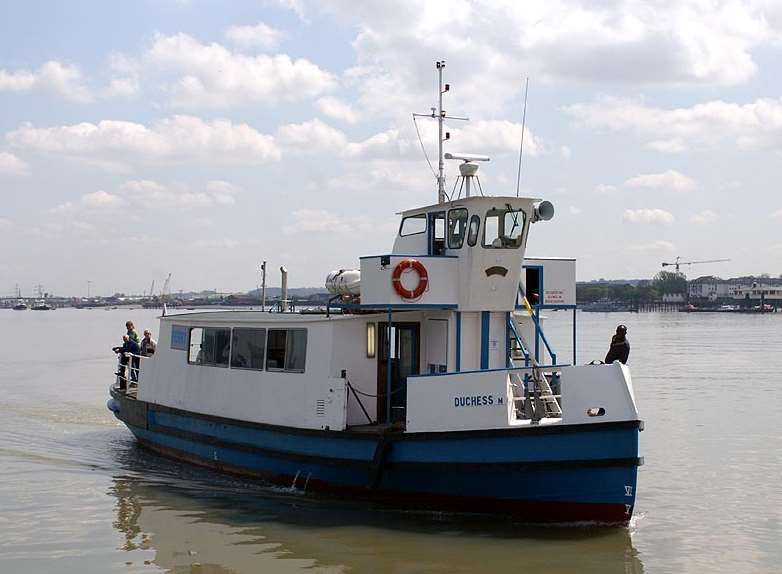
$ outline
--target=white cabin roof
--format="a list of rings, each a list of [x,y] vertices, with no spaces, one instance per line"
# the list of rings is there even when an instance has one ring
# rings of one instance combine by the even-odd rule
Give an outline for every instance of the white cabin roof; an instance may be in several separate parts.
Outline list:
[[[516,209],[527,207],[534,203],[541,201],[540,198],[521,197],[509,196],[472,196],[468,198],[461,198],[448,202],[440,204],[435,204],[406,210],[400,213],[402,216],[406,216],[433,211],[439,211],[456,207],[468,207],[479,208],[483,207],[509,204]]]
[[[176,313],[159,317],[161,321],[167,321],[186,325],[219,324],[266,324],[315,323],[319,322],[364,319],[369,320],[386,316],[382,314],[371,314],[351,315],[333,314],[329,317],[324,314],[304,313],[283,313],[254,310],[231,310],[211,311],[207,310],[187,313]]]

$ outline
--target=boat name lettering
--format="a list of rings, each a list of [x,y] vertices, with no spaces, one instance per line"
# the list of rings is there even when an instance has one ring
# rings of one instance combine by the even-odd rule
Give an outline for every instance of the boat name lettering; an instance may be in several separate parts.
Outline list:
[[[503,405],[503,397],[495,397],[491,395],[473,395],[471,396],[454,397],[454,407],[469,407],[484,406]]]

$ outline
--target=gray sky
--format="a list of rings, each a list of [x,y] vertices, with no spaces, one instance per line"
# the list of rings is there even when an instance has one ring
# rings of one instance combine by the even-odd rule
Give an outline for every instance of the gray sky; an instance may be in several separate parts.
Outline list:
[[[493,195],[514,195],[525,75],[530,77],[522,192],[553,201],[558,213],[551,222],[534,226],[529,253],[578,257],[578,279],[652,276],[663,260],[731,258],[733,262],[693,268],[691,274],[782,273],[782,199],[779,194],[782,117],[779,66],[782,37],[782,6],[779,2],[659,1],[653,2],[461,1],[433,2],[233,1],[73,2],[3,2],[0,11],[0,293],[10,295],[17,282],[28,295],[38,281],[55,293],[82,295],[91,279],[94,293],[140,292],[172,272],[172,289],[246,290],[257,286],[259,260],[289,267],[292,286],[320,286],[329,269],[358,266],[358,256],[388,252],[392,244],[398,211],[436,201],[435,182],[421,152],[410,113],[428,111],[436,96],[435,59],[446,59],[447,111],[472,118],[469,123],[453,123],[446,150],[489,154],[493,160],[480,168],[484,190]],[[430,156],[435,155],[435,123],[424,119],[419,124]],[[448,165],[449,187],[457,169]]]

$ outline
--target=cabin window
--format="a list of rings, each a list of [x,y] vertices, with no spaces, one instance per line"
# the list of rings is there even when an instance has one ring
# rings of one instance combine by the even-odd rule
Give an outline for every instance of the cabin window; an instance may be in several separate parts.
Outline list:
[[[201,364],[203,355],[202,350],[203,329],[199,328],[191,328],[189,331],[189,343],[188,362],[194,364]]]
[[[469,246],[475,246],[477,242],[480,225],[480,217],[477,215],[473,215],[470,220],[468,232],[467,241]]]
[[[237,328],[233,329],[231,349],[231,368],[263,370],[264,366],[264,357],[266,333],[266,329]]]
[[[190,338],[188,362],[203,365],[227,367],[229,362],[229,355],[231,334],[231,330],[226,328],[202,328],[198,327],[190,329]]]
[[[462,247],[467,229],[468,215],[467,209],[461,208],[453,209],[448,212],[448,247],[452,249],[459,249]]]
[[[512,249],[520,247],[522,243],[525,220],[525,213],[521,210],[509,209],[493,209],[488,211],[485,218],[483,244],[484,248],[497,248]]]
[[[429,255],[440,256],[445,255],[446,237],[445,212],[429,213],[430,221]]]
[[[277,371],[304,372],[306,359],[307,335],[307,329],[269,329],[267,342],[266,365],[267,370]]]
[[[402,223],[401,221],[399,236],[408,236],[418,234],[425,232],[427,227],[426,220],[426,214],[419,214],[403,218]]]

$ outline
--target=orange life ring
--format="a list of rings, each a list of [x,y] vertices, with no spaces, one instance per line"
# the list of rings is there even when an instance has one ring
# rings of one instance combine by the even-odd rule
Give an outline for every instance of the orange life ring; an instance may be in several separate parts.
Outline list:
[[[418,299],[424,293],[428,286],[428,274],[426,269],[420,261],[413,259],[402,259],[394,269],[392,275],[392,283],[396,292],[404,299]],[[402,273],[407,269],[411,269],[416,271],[419,277],[418,285],[412,290],[406,288],[402,285],[401,278]]]

